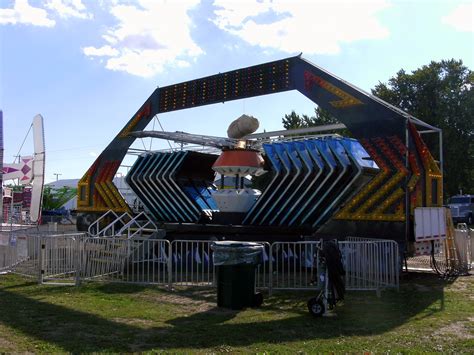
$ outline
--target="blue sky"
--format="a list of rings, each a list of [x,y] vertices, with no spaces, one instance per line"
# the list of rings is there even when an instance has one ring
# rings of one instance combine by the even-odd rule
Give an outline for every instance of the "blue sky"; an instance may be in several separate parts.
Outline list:
[[[104,147],[110,142],[157,86],[163,86],[225,71],[287,57],[303,52],[305,58],[367,91],[381,81],[386,81],[401,68],[411,71],[433,60],[460,58],[469,68],[474,69],[474,38],[473,1],[391,0],[235,1],[98,0],[0,0],[0,107],[4,114],[5,162],[12,162],[35,114],[41,113],[45,121],[46,151],[46,182],[54,180],[54,173],[62,173],[61,178],[80,178]],[[282,130],[281,117],[292,110],[311,115],[314,104],[295,91],[168,113],[158,117],[165,130],[224,136],[229,123],[245,112],[260,119],[260,131]],[[31,135],[20,154],[27,155],[33,152]],[[165,142],[154,140],[151,145],[155,149],[168,147]],[[135,147],[150,147],[150,141],[136,141]]]

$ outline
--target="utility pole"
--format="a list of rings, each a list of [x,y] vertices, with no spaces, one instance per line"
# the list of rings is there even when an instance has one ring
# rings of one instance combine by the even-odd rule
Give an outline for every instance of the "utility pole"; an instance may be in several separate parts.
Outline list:
[[[56,181],[58,181],[58,176],[63,175],[60,173],[54,173],[52,174],[56,176]]]

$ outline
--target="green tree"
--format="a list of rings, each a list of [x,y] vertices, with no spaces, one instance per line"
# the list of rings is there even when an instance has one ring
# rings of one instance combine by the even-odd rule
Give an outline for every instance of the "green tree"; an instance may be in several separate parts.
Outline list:
[[[282,122],[284,128],[289,130],[292,129],[305,128],[333,124],[337,124],[342,123],[329,113],[319,107],[315,107],[315,115],[310,117],[310,116],[304,114],[300,116],[294,110],[289,114],[287,114],[283,117]],[[336,133],[345,136],[351,136],[350,132],[346,129],[342,129],[344,130],[325,131],[321,133]]]
[[[466,193],[474,193],[474,73],[464,65],[461,60],[444,60],[440,62],[433,62],[414,71],[410,74],[401,70],[386,83],[380,83],[372,90],[373,94],[397,107],[426,122],[443,130],[443,151],[445,195],[450,196],[456,194],[461,189]],[[433,135],[424,135],[423,138],[434,152],[437,148],[437,137]]]
[[[65,186],[57,189],[52,188],[49,186],[45,186],[43,190],[43,203],[42,208],[45,210],[49,210],[58,209],[76,195],[78,189]]]

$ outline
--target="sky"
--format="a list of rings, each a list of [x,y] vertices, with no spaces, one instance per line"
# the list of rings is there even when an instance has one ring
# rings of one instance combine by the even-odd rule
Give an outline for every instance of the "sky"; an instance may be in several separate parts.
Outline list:
[[[474,69],[474,2],[463,0],[306,0],[242,0],[238,1],[216,0],[0,0],[0,108],[4,116],[4,161],[11,164],[18,153],[23,156],[33,154],[32,135],[27,133],[34,116],[39,113],[44,117],[46,150],[46,182],[54,181],[58,173],[60,179],[81,177],[100,153],[126,124],[155,88],[239,68],[293,56],[302,52],[305,58],[368,92],[379,82],[386,82],[401,69],[410,72],[434,60],[461,59],[470,69]],[[314,112],[314,104],[297,92],[287,92],[162,114],[150,123],[148,129],[161,129],[211,135],[225,136],[228,125],[242,114],[253,115],[261,121],[259,131],[282,130],[282,117],[293,110],[310,115]],[[159,149],[169,147],[165,141],[144,139],[135,142],[133,147]],[[134,157],[124,159],[124,165],[132,165]],[[24,147],[18,151],[26,135]]]

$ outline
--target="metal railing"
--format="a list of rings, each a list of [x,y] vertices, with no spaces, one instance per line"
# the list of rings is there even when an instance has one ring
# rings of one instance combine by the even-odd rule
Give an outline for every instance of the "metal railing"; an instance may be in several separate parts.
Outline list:
[[[314,241],[308,242],[276,242],[271,244],[270,253],[270,262],[269,266],[270,272],[270,286],[271,290],[278,289],[282,290],[286,289],[290,290],[313,289],[318,285],[317,268],[318,253],[320,242]]]
[[[104,229],[108,229],[112,228],[112,234],[114,234],[113,228],[114,230],[115,226],[115,222],[119,217],[114,211],[110,210],[109,210],[93,222],[88,228],[88,232],[90,236],[95,236],[93,237],[101,236],[105,236]],[[105,228],[101,229],[101,224],[106,223],[104,222],[108,219],[106,218],[113,218],[113,223],[109,223]]]
[[[73,233],[71,234],[63,234],[43,236],[39,238],[40,244],[39,262],[40,270],[39,278],[40,283],[47,283],[76,284],[77,274],[79,267],[79,262],[81,245],[87,236],[85,233]]]
[[[118,215],[110,209],[89,226],[88,231],[89,235],[93,237],[125,237],[129,238],[140,237],[145,233],[152,233],[157,231],[158,229],[156,225],[144,211],[135,216],[133,216],[126,212],[120,215]],[[112,221],[102,228],[100,226],[107,222],[107,218],[112,218]]]
[[[159,229],[156,225],[145,212],[141,212],[124,225],[117,233],[118,236],[125,236],[130,239],[138,236],[141,237],[145,231],[145,233],[151,233],[155,232]]]
[[[351,290],[376,290],[384,288],[399,288],[399,274],[401,266],[400,262],[398,245],[395,241],[383,240],[359,241],[349,241],[338,242],[343,258],[343,262],[346,272],[345,283],[346,281],[346,289]]]
[[[38,277],[39,273],[39,260],[40,238],[35,236],[31,236],[27,234],[27,230],[16,230],[12,232],[0,234],[0,271],[5,272],[11,272],[30,277]]]
[[[473,257],[473,245],[471,237],[471,231],[466,224],[459,224],[457,229],[455,231],[454,237],[455,241],[457,256],[459,263],[459,267],[466,272],[472,269]]]
[[[172,242],[162,239],[140,238],[92,238],[82,234],[69,234],[71,235],[25,236],[17,239],[17,243],[9,249],[0,248],[0,268],[30,276],[37,276],[41,283],[78,284],[82,281],[99,281],[165,285],[169,287],[176,286],[215,286],[216,276],[216,268],[213,263],[212,240],[177,240]],[[303,290],[316,289],[321,286],[318,278],[320,241],[307,241],[305,242],[285,242],[265,243],[262,263],[256,268],[256,287],[260,289],[277,290]],[[398,288],[400,267],[397,243],[393,241],[377,240],[350,240],[338,242],[346,272],[345,281],[347,290],[379,290],[383,288]]]
[[[114,238],[88,238],[83,243],[80,262],[80,271],[78,277],[82,280],[88,281],[97,280],[113,282],[121,282],[147,284],[169,284],[168,265],[168,251],[171,245],[167,240],[138,238],[134,239]]]
[[[216,270],[213,261],[213,251],[211,247],[214,241],[206,240],[175,240],[170,244],[169,262],[170,279],[173,285],[188,286],[215,286],[216,274]],[[264,249],[261,265],[257,265],[255,279],[256,287],[260,289],[265,288],[269,288],[271,275],[270,268],[270,260],[269,256],[270,250],[270,243],[262,242]]]

